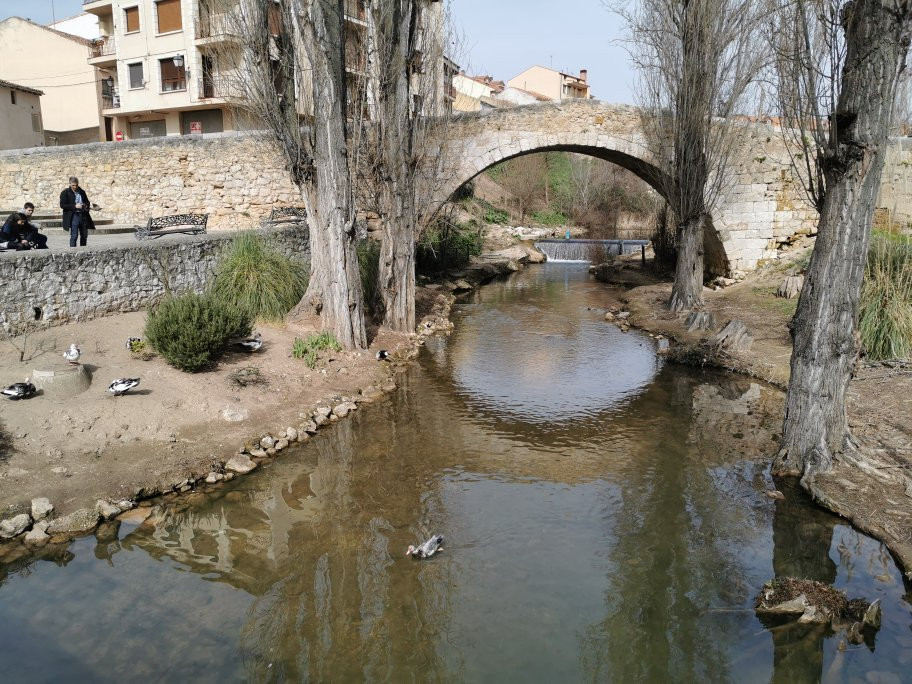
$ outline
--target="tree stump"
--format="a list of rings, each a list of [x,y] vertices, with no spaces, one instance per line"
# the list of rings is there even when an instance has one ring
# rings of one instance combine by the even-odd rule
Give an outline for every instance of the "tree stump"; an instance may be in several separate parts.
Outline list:
[[[709,340],[708,344],[718,352],[744,352],[749,351],[753,342],[753,338],[749,333],[744,323],[736,319],[730,321],[723,329]]]
[[[777,297],[790,299],[796,297],[801,291],[804,281],[804,275],[790,275],[781,283],[775,294]]]
[[[712,313],[703,311],[692,311],[687,317],[685,321],[685,327],[688,332],[692,332],[696,330],[708,330],[716,328],[716,319]]]
[[[77,396],[89,388],[92,381],[92,376],[83,364],[54,363],[46,367],[33,369],[30,381],[48,397],[65,399]]]

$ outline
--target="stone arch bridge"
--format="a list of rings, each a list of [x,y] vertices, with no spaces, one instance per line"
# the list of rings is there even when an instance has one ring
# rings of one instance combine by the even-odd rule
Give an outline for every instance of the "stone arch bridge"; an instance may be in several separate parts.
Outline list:
[[[445,181],[436,191],[435,201],[443,202],[460,186],[494,164],[525,154],[549,151],[564,151],[585,154],[612,162],[631,171],[655,188],[659,173],[647,148],[637,107],[573,99],[569,102],[529,105],[458,116],[449,126],[446,135],[445,158],[457,160],[445,173]],[[725,191],[713,216],[713,230],[706,236],[707,264],[718,273],[753,269],[761,259],[775,258],[777,247],[795,234],[812,232],[816,227],[816,214],[804,199],[800,185],[793,180],[786,149],[779,133],[772,126],[744,122],[735,150]]]

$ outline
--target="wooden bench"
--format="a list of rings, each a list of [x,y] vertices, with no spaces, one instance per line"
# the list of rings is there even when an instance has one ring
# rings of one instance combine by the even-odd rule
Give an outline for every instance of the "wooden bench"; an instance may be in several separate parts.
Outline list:
[[[307,212],[304,207],[280,207],[272,209],[268,218],[265,222],[265,226],[274,226],[282,224],[291,223],[297,224],[306,222],[307,216]]]
[[[181,233],[192,234],[205,233],[209,214],[198,214],[190,213],[157,217],[150,217],[145,226],[136,226],[135,238],[139,240],[152,239],[165,235]]]

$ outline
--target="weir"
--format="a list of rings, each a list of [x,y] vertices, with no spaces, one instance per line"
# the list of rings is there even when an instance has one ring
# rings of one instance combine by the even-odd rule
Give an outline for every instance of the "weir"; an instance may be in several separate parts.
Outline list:
[[[549,261],[562,262],[591,262],[597,257],[612,255],[630,254],[640,251],[645,262],[645,249],[651,242],[647,240],[622,240],[570,239],[554,239],[535,241],[535,247],[544,253]]]

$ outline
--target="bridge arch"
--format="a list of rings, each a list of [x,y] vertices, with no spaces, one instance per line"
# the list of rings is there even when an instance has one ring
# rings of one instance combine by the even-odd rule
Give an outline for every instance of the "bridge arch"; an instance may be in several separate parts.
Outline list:
[[[460,187],[490,167],[507,160],[529,154],[552,151],[576,152],[611,162],[632,172],[662,194],[661,173],[646,143],[639,109],[625,105],[612,105],[595,101],[573,100],[568,102],[528,105],[457,116],[448,126],[442,152],[444,160],[450,160],[433,200],[435,206],[441,205]],[[766,125],[746,123],[730,171],[731,183],[713,215],[706,237],[707,262],[716,273],[750,270],[762,259],[775,258],[777,246],[797,232],[809,232],[817,217],[801,195],[798,185],[792,181],[787,151],[778,132]]]

